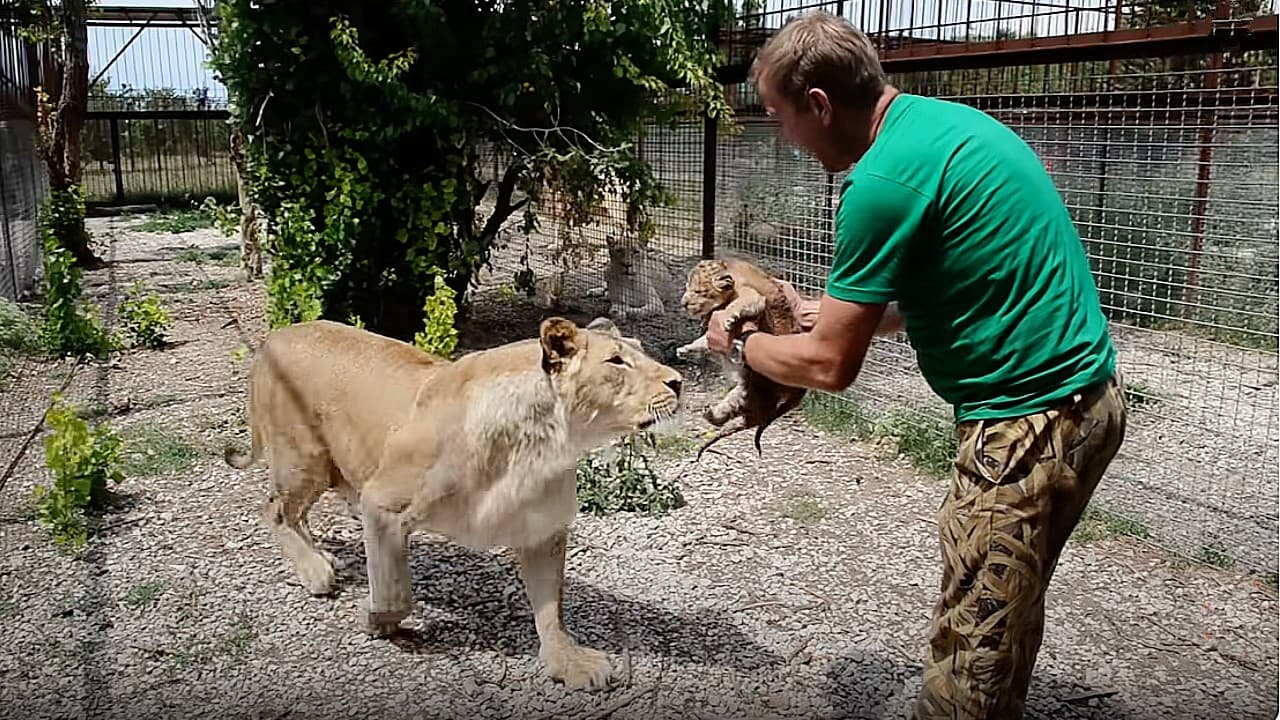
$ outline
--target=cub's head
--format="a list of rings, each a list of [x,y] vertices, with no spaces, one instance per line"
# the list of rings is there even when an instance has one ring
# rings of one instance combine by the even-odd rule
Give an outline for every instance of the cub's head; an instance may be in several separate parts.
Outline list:
[[[635,339],[623,337],[614,324],[600,317],[583,329],[565,318],[553,317],[543,321],[540,332],[543,370],[550,375],[558,391],[569,406],[572,421],[602,436],[617,436],[644,429],[673,416],[679,408],[683,379],[680,373],[648,356]]]
[[[706,321],[712,312],[724,308],[736,297],[736,288],[734,279],[726,263],[722,260],[702,260],[693,267],[688,276],[685,290],[682,300],[686,312],[692,317]]]

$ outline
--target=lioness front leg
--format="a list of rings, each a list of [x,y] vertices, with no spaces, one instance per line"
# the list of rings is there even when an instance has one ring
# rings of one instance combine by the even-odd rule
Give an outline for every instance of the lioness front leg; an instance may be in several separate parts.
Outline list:
[[[360,491],[360,514],[362,518],[369,594],[360,606],[360,620],[367,632],[377,636],[394,633],[401,621],[412,613],[413,604],[409,550],[409,537],[419,518],[426,516],[441,493],[435,460],[437,448],[420,440],[428,434],[416,423],[405,426],[389,440],[377,470]]]
[[[385,636],[395,632],[401,622],[412,613],[413,606],[407,532],[400,515],[372,501],[366,496],[361,502],[369,593],[359,607],[361,624],[367,632],[376,636]]]
[[[611,673],[611,665],[605,653],[581,646],[563,629],[562,606],[567,530],[561,530],[539,545],[518,549],[521,573],[529,600],[534,612],[536,629],[540,642],[540,657],[549,676],[553,679],[562,681],[569,689],[584,688],[595,690],[605,687]]]

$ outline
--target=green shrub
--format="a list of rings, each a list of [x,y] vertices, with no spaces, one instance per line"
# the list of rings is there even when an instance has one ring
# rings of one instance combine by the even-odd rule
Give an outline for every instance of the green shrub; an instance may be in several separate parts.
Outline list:
[[[0,298],[0,349],[21,353],[32,353],[40,350],[39,331],[37,324],[21,306],[14,302],[4,298]]]
[[[38,520],[47,527],[58,545],[77,553],[83,549],[87,540],[87,532],[84,521],[85,512],[100,508],[107,493],[109,481],[119,482],[124,479],[119,465],[124,443],[104,421],[91,429],[74,405],[64,403],[61,394],[56,394],[45,420],[51,431],[44,439],[45,464],[54,476],[51,487],[37,486],[34,491]]]
[[[275,326],[321,317],[339,320],[358,315],[372,331],[407,341],[423,328],[421,311],[440,274],[462,304],[472,276],[485,265],[504,222],[523,211],[524,229],[535,230],[537,201],[546,188],[563,191],[570,224],[584,224],[607,192],[626,203],[629,228],[642,236],[654,233],[649,209],[670,199],[637,149],[643,128],[687,114],[728,114],[728,106],[713,71],[721,61],[712,31],[731,15],[731,4],[637,0],[478,4],[465,0],[425,3],[403,0],[357,5],[335,0],[229,0],[219,3],[220,23],[212,64],[233,98],[233,122],[243,133],[246,176],[268,232],[262,246],[271,256],[269,323]]]
[[[153,292],[144,295],[141,281],[133,284],[128,288],[125,299],[121,304],[119,310],[121,323],[137,345],[150,348],[159,348],[164,346],[166,341],[166,332],[171,322],[171,318],[162,304],[159,296]]]
[[[82,273],[72,254],[60,241],[61,233],[70,232],[78,219],[83,223],[84,203],[80,188],[73,185],[69,191],[52,190],[40,211],[40,226],[43,248],[44,286],[42,340],[48,350],[60,354],[104,356],[116,347],[115,339],[103,328],[95,306],[82,299]]]
[[[436,274],[435,292],[425,300],[424,309],[425,328],[414,336],[414,345],[427,352],[445,358],[450,358],[457,345],[459,335],[454,323],[457,307],[454,301],[456,294],[444,281],[441,274]]]
[[[665,513],[683,506],[686,502],[677,483],[664,481],[653,471],[646,453],[637,446],[642,441],[639,436],[632,436],[610,448],[591,454],[579,461],[576,470],[578,496],[580,510],[600,516],[621,512],[632,512],[651,515]]]

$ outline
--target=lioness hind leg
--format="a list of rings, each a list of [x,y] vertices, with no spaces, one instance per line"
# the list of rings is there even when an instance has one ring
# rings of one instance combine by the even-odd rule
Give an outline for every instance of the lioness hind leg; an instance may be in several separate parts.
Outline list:
[[[584,688],[595,690],[604,688],[611,676],[611,665],[606,654],[598,650],[580,646],[564,629],[562,617],[562,604],[567,531],[560,531],[539,545],[518,549],[521,573],[529,600],[534,612],[536,629],[540,642],[540,658],[548,675],[553,679],[561,681],[570,689]]]
[[[279,547],[306,589],[313,595],[326,595],[332,592],[336,580],[331,558],[317,548],[307,521],[307,513],[328,486],[328,467],[312,468],[302,463],[284,461],[292,458],[273,458],[271,469],[271,490],[260,511],[260,517],[270,530]]]

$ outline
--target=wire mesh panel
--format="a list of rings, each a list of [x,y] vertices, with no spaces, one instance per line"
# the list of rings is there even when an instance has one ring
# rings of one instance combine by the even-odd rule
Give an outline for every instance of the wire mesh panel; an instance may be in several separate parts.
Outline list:
[[[87,203],[159,202],[178,199],[201,200],[205,197],[232,198],[236,193],[235,170],[229,154],[229,126],[223,111],[105,111],[92,113],[86,123],[82,137],[83,181]]]
[[[520,213],[512,218],[502,233],[491,261],[492,269],[478,277],[479,293],[516,297],[528,294],[546,311],[576,312],[586,316],[608,316],[645,341],[652,351],[668,354],[700,333],[695,322],[685,316],[680,301],[686,274],[702,253],[704,126],[700,121],[685,121],[673,127],[650,126],[636,139],[639,153],[651,166],[668,194],[668,202],[651,210],[654,232],[647,240],[627,227],[625,202],[614,193],[608,193],[591,211],[588,223],[573,227],[567,221],[567,200],[549,191],[537,201],[538,226],[530,233],[523,232]],[[484,164],[486,180],[499,178],[506,169],[492,155]],[[488,202],[482,212],[492,212]]]
[[[1133,415],[1129,436],[1098,496],[1106,508],[1131,520],[1134,531],[1206,560],[1235,560],[1259,569],[1275,566],[1277,448],[1277,263],[1277,100],[1275,52],[1227,56],[1213,70],[1206,58],[1174,58],[1085,65],[943,73],[911,78],[916,88],[979,106],[1015,129],[1037,150],[1061,190],[1085,242],[1105,310],[1111,320]]]
[[[36,153],[34,98],[30,88],[38,81],[39,69],[37,49],[20,39],[10,21],[0,17],[0,224],[0,297],[16,300],[29,291],[40,262],[41,251],[36,222],[39,204],[44,195],[46,183],[43,168]]]
[[[94,205],[187,200],[199,201],[208,196],[229,200],[235,197],[235,177],[228,146],[227,91],[209,68],[208,34],[214,29],[196,8],[111,7],[90,16],[88,32],[90,73],[89,116],[84,129],[82,148],[86,201]]]
[[[1276,564],[1277,448],[1278,249],[1276,53],[1272,51],[1143,58],[1102,62],[895,73],[890,81],[905,91],[945,98],[983,109],[1012,127],[1036,150],[1062,193],[1083,239],[1119,351],[1133,417],[1128,439],[1097,496],[1097,505],[1124,521],[1128,530],[1200,559],[1267,570]],[[831,257],[831,206],[843,175],[830,176],[805,155],[781,143],[773,124],[763,116],[750,85],[729,86],[744,132],[720,141],[716,228],[718,251],[744,251],[814,295],[822,290]],[[947,443],[951,414],[922,381],[906,338],[877,340],[858,381],[848,395],[871,421],[887,423],[921,442]],[[911,7],[826,2],[820,6],[875,32],[882,49],[896,27],[920,38],[921,21],[893,22]],[[1170,21],[1154,5],[1125,4],[1119,28]],[[765,28],[802,9],[771,4],[756,17]],[[957,27],[959,39],[982,37],[973,18],[948,23],[945,17],[934,28]],[[963,12],[1011,11],[1017,3],[971,3]],[[1220,17],[1257,15],[1261,6],[1225,5]],[[1053,14],[1052,6],[1039,2],[1031,12],[1039,18]]]
[[[16,115],[0,118],[0,217],[4,221],[0,232],[0,296],[13,300],[18,299],[30,291],[40,263],[41,253],[40,238],[37,225],[38,209],[46,189],[46,178],[35,152],[35,129],[33,120]]]

